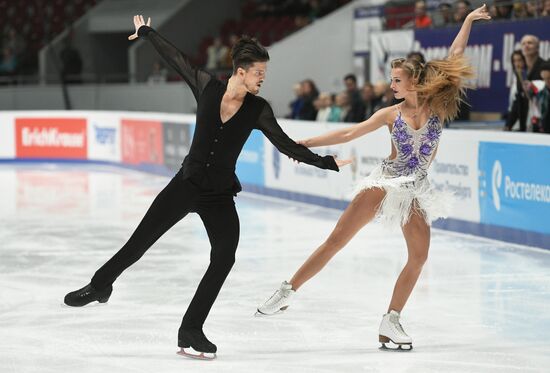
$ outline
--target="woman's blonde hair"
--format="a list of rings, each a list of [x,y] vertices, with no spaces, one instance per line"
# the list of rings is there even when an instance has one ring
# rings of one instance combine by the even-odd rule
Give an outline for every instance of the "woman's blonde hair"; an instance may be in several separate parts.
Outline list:
[[[440,118],[443,122],[454,119],[458,114],[460,103],[464,101],[465,89],[473,87],[466,81],[475,77],[473,68],[468,62],[465,56],[461,55],[456,55],[440,60],[433,60],[423,64],[416,59],[407,59],[401,58],[391,61],[391,68],[401,68],[412,78],[415,85],[414,89],[418,95],[418,103],[420,107],[425,104],[435,113],[444,117]]]

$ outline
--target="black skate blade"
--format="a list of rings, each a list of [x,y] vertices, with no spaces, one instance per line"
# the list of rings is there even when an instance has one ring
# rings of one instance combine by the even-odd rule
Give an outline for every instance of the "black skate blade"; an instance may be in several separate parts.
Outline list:
[[[188,358],[199,360],[204,360],[208,361],[213,360],[217,357],[215,353],[208,353],[195,351],[192,347],[181,347],[177,354]]]
[[[102,303],[97,301],[94,301],[82,306],[74,306],[68,305],[65,303],[61,303],[60,306],[64,308],[77,309],[83,309],[99,307],[104,307],[108,306],[108,303],[106,302]]]
[[[392,342],[385,342],[378,348],[383,351],[398,352],[408,352],[412,350],[413,348],[412,344],[396,344]],[[386,345],[388,344],[389,346]]]

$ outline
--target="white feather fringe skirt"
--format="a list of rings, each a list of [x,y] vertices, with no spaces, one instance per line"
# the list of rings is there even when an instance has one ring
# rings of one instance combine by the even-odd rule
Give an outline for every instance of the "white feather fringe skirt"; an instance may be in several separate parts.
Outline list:
[[[446,218],[450,212],[454,203],[455,197],[452,192],[445,190],[437,190],[431,186],[426,175],[419,177],[418,175],[404,176],[392,176],[392,172],[387,168],[387,164],[384,162],[373,170],[369,175],[362,180],[358,182],[354,189],[354,196],[366,189],[377,188],[383,189],[386,193],[378,208],[375,220],[380,222],[385,227],[390,229],[402,227],[408,222],[413,211],[419,213],[429,226],[434,221],[440,218]]]

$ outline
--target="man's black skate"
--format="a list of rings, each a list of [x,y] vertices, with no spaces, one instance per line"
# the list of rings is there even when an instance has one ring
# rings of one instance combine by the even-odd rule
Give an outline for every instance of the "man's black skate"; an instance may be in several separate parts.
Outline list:
[[[178,335],[178,345],[181,349],[177,353],[183,356],[194,358],[196,359],[211,360],[216,358],[217,347],[207,339],[202,330],[203,329],[193,329],[180,329]]]
[[[66,295],[64,299],[64,303],[69,306],[76,307],[81,307],[90,303],[94,301],[98,301],[100,303],[106,303],[108,300],[112,292],[112,285],[110,285],[106,288],[101,290],[96,290],[90,283],[84,287],[78,290],[71,292]]]

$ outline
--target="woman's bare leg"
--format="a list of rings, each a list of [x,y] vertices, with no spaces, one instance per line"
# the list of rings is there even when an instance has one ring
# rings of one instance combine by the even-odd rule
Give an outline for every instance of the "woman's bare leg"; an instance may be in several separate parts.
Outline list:
[[[426,222],[419,211],[413,210],[411,217],[407,224],[402,228],[408,250],[408,260],[396,282],[388,311],[393,310],[400,312],[404,307],[416,283],[428,256],[430,241],[430,227]]]
[[[338,251],[343,248],[360,229],[373,219],[385,194],[385,190],[378,188],[372,188],[360,192],[350,203],[337,223],[335,228],[327,239],[306,261],[294,275],[290,281],[293,289],[297,290],[307,281],[319,272]]]

